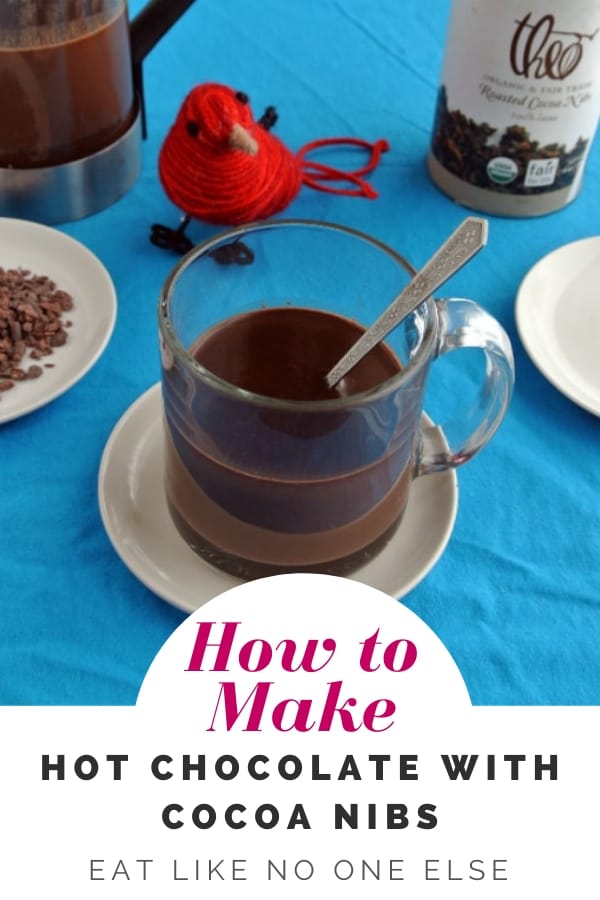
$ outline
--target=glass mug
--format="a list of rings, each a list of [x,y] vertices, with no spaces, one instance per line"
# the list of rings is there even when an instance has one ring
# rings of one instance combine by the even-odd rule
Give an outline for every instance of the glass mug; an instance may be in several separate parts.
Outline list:
[[[330,390],[324,375],[394,298],[414,270],[399,254],[372,237],[347,227],[315,221],[279,220],[239,227],[213,237],[190,251],[170,273],[160,297],[159,316],[165,451],[165,491],[170,514],[180,534],[199,555],[217,567],[245,580],[288,571],[318,571],[345,576],[374,556],[392,536],[403,516],[413,479],[463,464],[488,442],[506,414],[514,379],[512,349],[503,328],[472,300],[427,300]],[[422,421],[423,394],[431,362],[444,353],[464,346],[482,348],[486,364],[475,406],[461,417],[463,437],[449,448],[439,429]]]

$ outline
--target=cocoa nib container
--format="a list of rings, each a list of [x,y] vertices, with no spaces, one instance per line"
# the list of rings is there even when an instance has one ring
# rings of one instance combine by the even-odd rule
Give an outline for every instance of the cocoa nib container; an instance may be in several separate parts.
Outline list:
[[[501,4],[493,0],[455,0],[452,9],[427,164],[432,181],[443,191],[462,205],[495,215],[525,217],[555,212],[576,198],[582,186],[585,164],[596,130],[600,108],[600,0],[556,0],[551,4],[537,0],[506,0]]]

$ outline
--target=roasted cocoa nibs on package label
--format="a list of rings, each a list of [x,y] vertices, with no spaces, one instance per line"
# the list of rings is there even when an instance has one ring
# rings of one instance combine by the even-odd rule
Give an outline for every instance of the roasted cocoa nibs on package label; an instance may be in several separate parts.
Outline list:
[[[33,274],[24,268],[8,269],[0,268],[0,395],[14,386],[16,382],[40,377],[48,364],[39,365],[39,361],[53,353],[55,349],[64,345],[68,337],[67,330],[71,324],[69,320],[63,321],[63,314],[74,308],[71,294],[57,288],[54,282],[47,276]]]
[[[585,156],[588,141],[580,137],[570,149],[558,142],[543,144],[532,139],[527,128],[516,124],[508,126],[501,132],[487,122],[477,122],[459,109],[449,109],[446,90],[443,85],[439,92],[432,138],[432,151],[439,161],[448,171],[469,184],[495,192],[524,195],[532,195],[565,188],[571,185]],[[502,169],[498,168],[496,177],[490,173],[490,165],[496,159],[513,163],[513,173],[507,180],[501,177]],[[542,177],[528,182],[527,174],[530,170],[530,165],[536,165],[543,174],[545,164],[550,162],[551,177],[547,181]]]

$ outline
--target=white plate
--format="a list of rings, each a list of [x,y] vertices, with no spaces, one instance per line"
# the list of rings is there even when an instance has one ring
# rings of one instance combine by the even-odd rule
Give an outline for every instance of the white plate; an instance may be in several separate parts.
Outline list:
[[[241,582],[207,564],[189,548],[173,525],[167,508],[163,487],[162,413],[159,383],[146,391],[124,414],[115,427],[105,447],[99,471],[98,492],[101,517],[110,540],[124,563],[140,581],[163,599],[188,612],[193,612],[205,602]],[[430,570],[440,557],[450,537],[456,516],[458,499],[457,480],[453,470],[419,478],[413,484],[407,509],[400,526],[392,539],[380,554],[352,576],[355,580],[377,588],[392,596],[401,597],[414,587]]]
[[[600,237],[590,237],[563,246],[541,259],[528,273],[519,287],[515,310],[517,329],[528,355],[546,378],[561,392],[589,412],[600,415]]]
[[[33,274],[49,276],[56,284],[57,289],[65,290],[73,296],[74,306],[63,318],[72,322],[65,345],[55,349],[53,354],[38,361],[44,372],[39,378],[17,382],[11,390],[3,392],[0,401],[0,423],[9,421],[37,409],[64,393],[86,374],[102,353],[112,333],[116,317],[116,299],[114,286],[108,272],[92,252],[68,235],[47,226],[19,219],[0,218],[0,266],[6,269],[19,267],[30,270]],[[23,363],[36,363],[27,355]],[[51,363],[54,368],[44,368],[44,363]]]

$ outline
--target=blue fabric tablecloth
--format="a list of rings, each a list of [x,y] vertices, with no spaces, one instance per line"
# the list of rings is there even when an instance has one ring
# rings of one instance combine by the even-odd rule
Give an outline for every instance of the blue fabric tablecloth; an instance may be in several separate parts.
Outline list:
[[[256,113],[272,103],[280,112],[276,132],[293,150],[315,138],[343,135],[388,139],[391,148],[370,180],[381,196],[375,201],[330,196],[304,188],[286,212],[291,216],[335,221],[364,230],[394,246],[418,266],[465,215],[465,210],[440,193],[428,177],[425,165],[449,12],[449,1],[313,0],[292,4],[277,0],[198,0],[152,52],[144,65],[149,135],[143,147],[143,172],[132,191],[109,209],[59,228],[88,246],[110,271],[118,293],[118,317],[112,339],[96,366],[69,392],[41,409],[0,427],[0,704],[132,704],[152,657],[185,614],[154,595],[135,578],[116,555],[102,527],[96,495],[98,467],[105,443],[120,416],[159,376],[156,313],[158,290],[177,258],[149,244],[149,225],[157,221],[176,224],[179,216],[162,191],[157,176],[157,152],[184,96],[195,83],[217,80],[248,92]],[[459,510],[454,530],[441,560],[403,600],[440,636],[457,661],[475,704],[597,704],[600,700],[600,422],[550,385],[527,357],[515,330],[514,307],[518,286],[534,262],[560,245],[600,233],[600,142],[594,142],[580,198],[556,214],[533,219],[491,219],[488,248],[454,278],[444,293],[475,298],[504,325],[514,345],[517,375],[515,395],[505,423],[487,448],[459,471]],[[197,241],[218,230],[195,221],[189,234]]]

